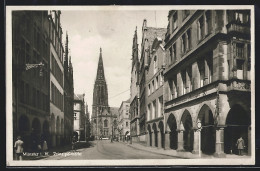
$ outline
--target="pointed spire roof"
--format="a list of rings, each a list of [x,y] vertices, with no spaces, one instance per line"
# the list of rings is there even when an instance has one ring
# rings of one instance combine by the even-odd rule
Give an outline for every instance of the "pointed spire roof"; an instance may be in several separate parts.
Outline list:
[[[100,46],[100,53],[99,58],[97,71],[96,80],[105,80],[104,69],[103,64],[102,53],[102,49]]]

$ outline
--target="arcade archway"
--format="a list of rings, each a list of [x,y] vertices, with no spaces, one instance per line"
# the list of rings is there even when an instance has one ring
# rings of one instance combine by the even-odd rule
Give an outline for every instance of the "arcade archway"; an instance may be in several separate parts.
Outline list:
[[[165,146],[165,138],[164,129],[164,125],[162,121],[160,121],[158,127],[158,128],[160,132],[161,137],[157,137],[161,139],[161,148],[164,148]]]
[[[194,133],[192,127],[192,119],[190,113],[186,110],[185,110],[182,116],[182,119],[181,120],[183,124],[184,129],[183,140],[184,142],[183,146],[186,151],[190,151],[190,153],[193,149]]]
[[[213,114],[211,110],[208,105],[203,105],[198,115],[198,120],[200,120],[202,125],[201,136],[201,151],[206,154],[213,154],[215,151],[215,139],[216,135],[214,125],[214,121]]]
[[[176,151],[177,147],[178,136],[177,129],[177,124],[175,116],[172,114],[171,113],[168,119],[167,124],[170,130],[170,147],[171,149],[175,149]]]
[[[153,126],[152,126],[154,134],[154,140],[153,140],[155,148],[156,147],[158,147],[158,132],[157,127],[155,123],[153,123]]]
[[[230,109],[230,110],[227,116],[226,121],[226,126],[227,126],[224,131],[224,152],[228,154],[232,153],[234,154],[238,154],[238,152],[236,144],[238,137],[239,139],[241,135],[244,140],[246,149],[245,147],[244,152],[247,153],[248,151],[248,142],[248,136],[251,123],[251,118],[250,113],[247,113],[243,107],[237,104]]]

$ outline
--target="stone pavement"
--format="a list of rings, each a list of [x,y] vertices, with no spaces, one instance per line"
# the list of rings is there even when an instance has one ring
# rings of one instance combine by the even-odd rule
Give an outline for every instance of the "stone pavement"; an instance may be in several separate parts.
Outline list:
[[[178,152],[175,150],[165,150],[161,148],[153,147],[147,147],[146,145],[139,143],[134,143],[130,144],[129,142],[120,142],[131,147],[137,149],[154,153],[159,154],[176,157],[177,158],[195,159],[202,158],[208,159],[212,158],[216,158],[215,156],[211,155],[201,154],[201,156],[200,158],[198,154],[194,154],[190,152],[181,151],[183,152]],[[239,156],[235,154],[226,154],[226,158],[249,158],[252,156],[242,155],[244,156]]]

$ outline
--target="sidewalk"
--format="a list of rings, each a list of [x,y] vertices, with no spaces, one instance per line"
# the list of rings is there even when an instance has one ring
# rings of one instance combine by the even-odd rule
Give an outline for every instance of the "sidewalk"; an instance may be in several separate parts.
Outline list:
[[[204,159],[216,158],[215,156],[211,155],[201,154],[201,156],[200,158],[198,154],[192,154],[191,152],[187,152],[183,151],[184,152],[178,152],[175,150],[165,150],[161,148],[153,147],[147,147],[146,145],[138,143],[134,143],[130,144],[129,142],[125,142],[119,141],[122,143],[129,146],[130,147],[141,150],[146,151],[153,153],[158,154],[175,157],[178,158],[187,159],[191,159],[206,158]],[[252,156],[248,156],[246,155],[240,156],[233,154],[226,154],[226,158],[249,158]]]

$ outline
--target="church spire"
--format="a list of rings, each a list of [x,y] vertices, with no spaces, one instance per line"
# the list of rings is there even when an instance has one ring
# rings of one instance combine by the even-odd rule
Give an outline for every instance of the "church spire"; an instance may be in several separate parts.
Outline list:
[[[105,109],[108,109],[108,95],[107,86],[104,74],[104,69],[102,57],[102,50],[100,47],[100,52],[98,64],[97,71],[96,80],[94,85],[93,96],[93,104],[92,108],[93,116],[97,116],[97,114],[101,114],[99,113]]]
[[[98,65],[97,71],[96,80],[105,80],[104,69],[103,64],[102,53],[102,49],[100,46],[100,51]]]

